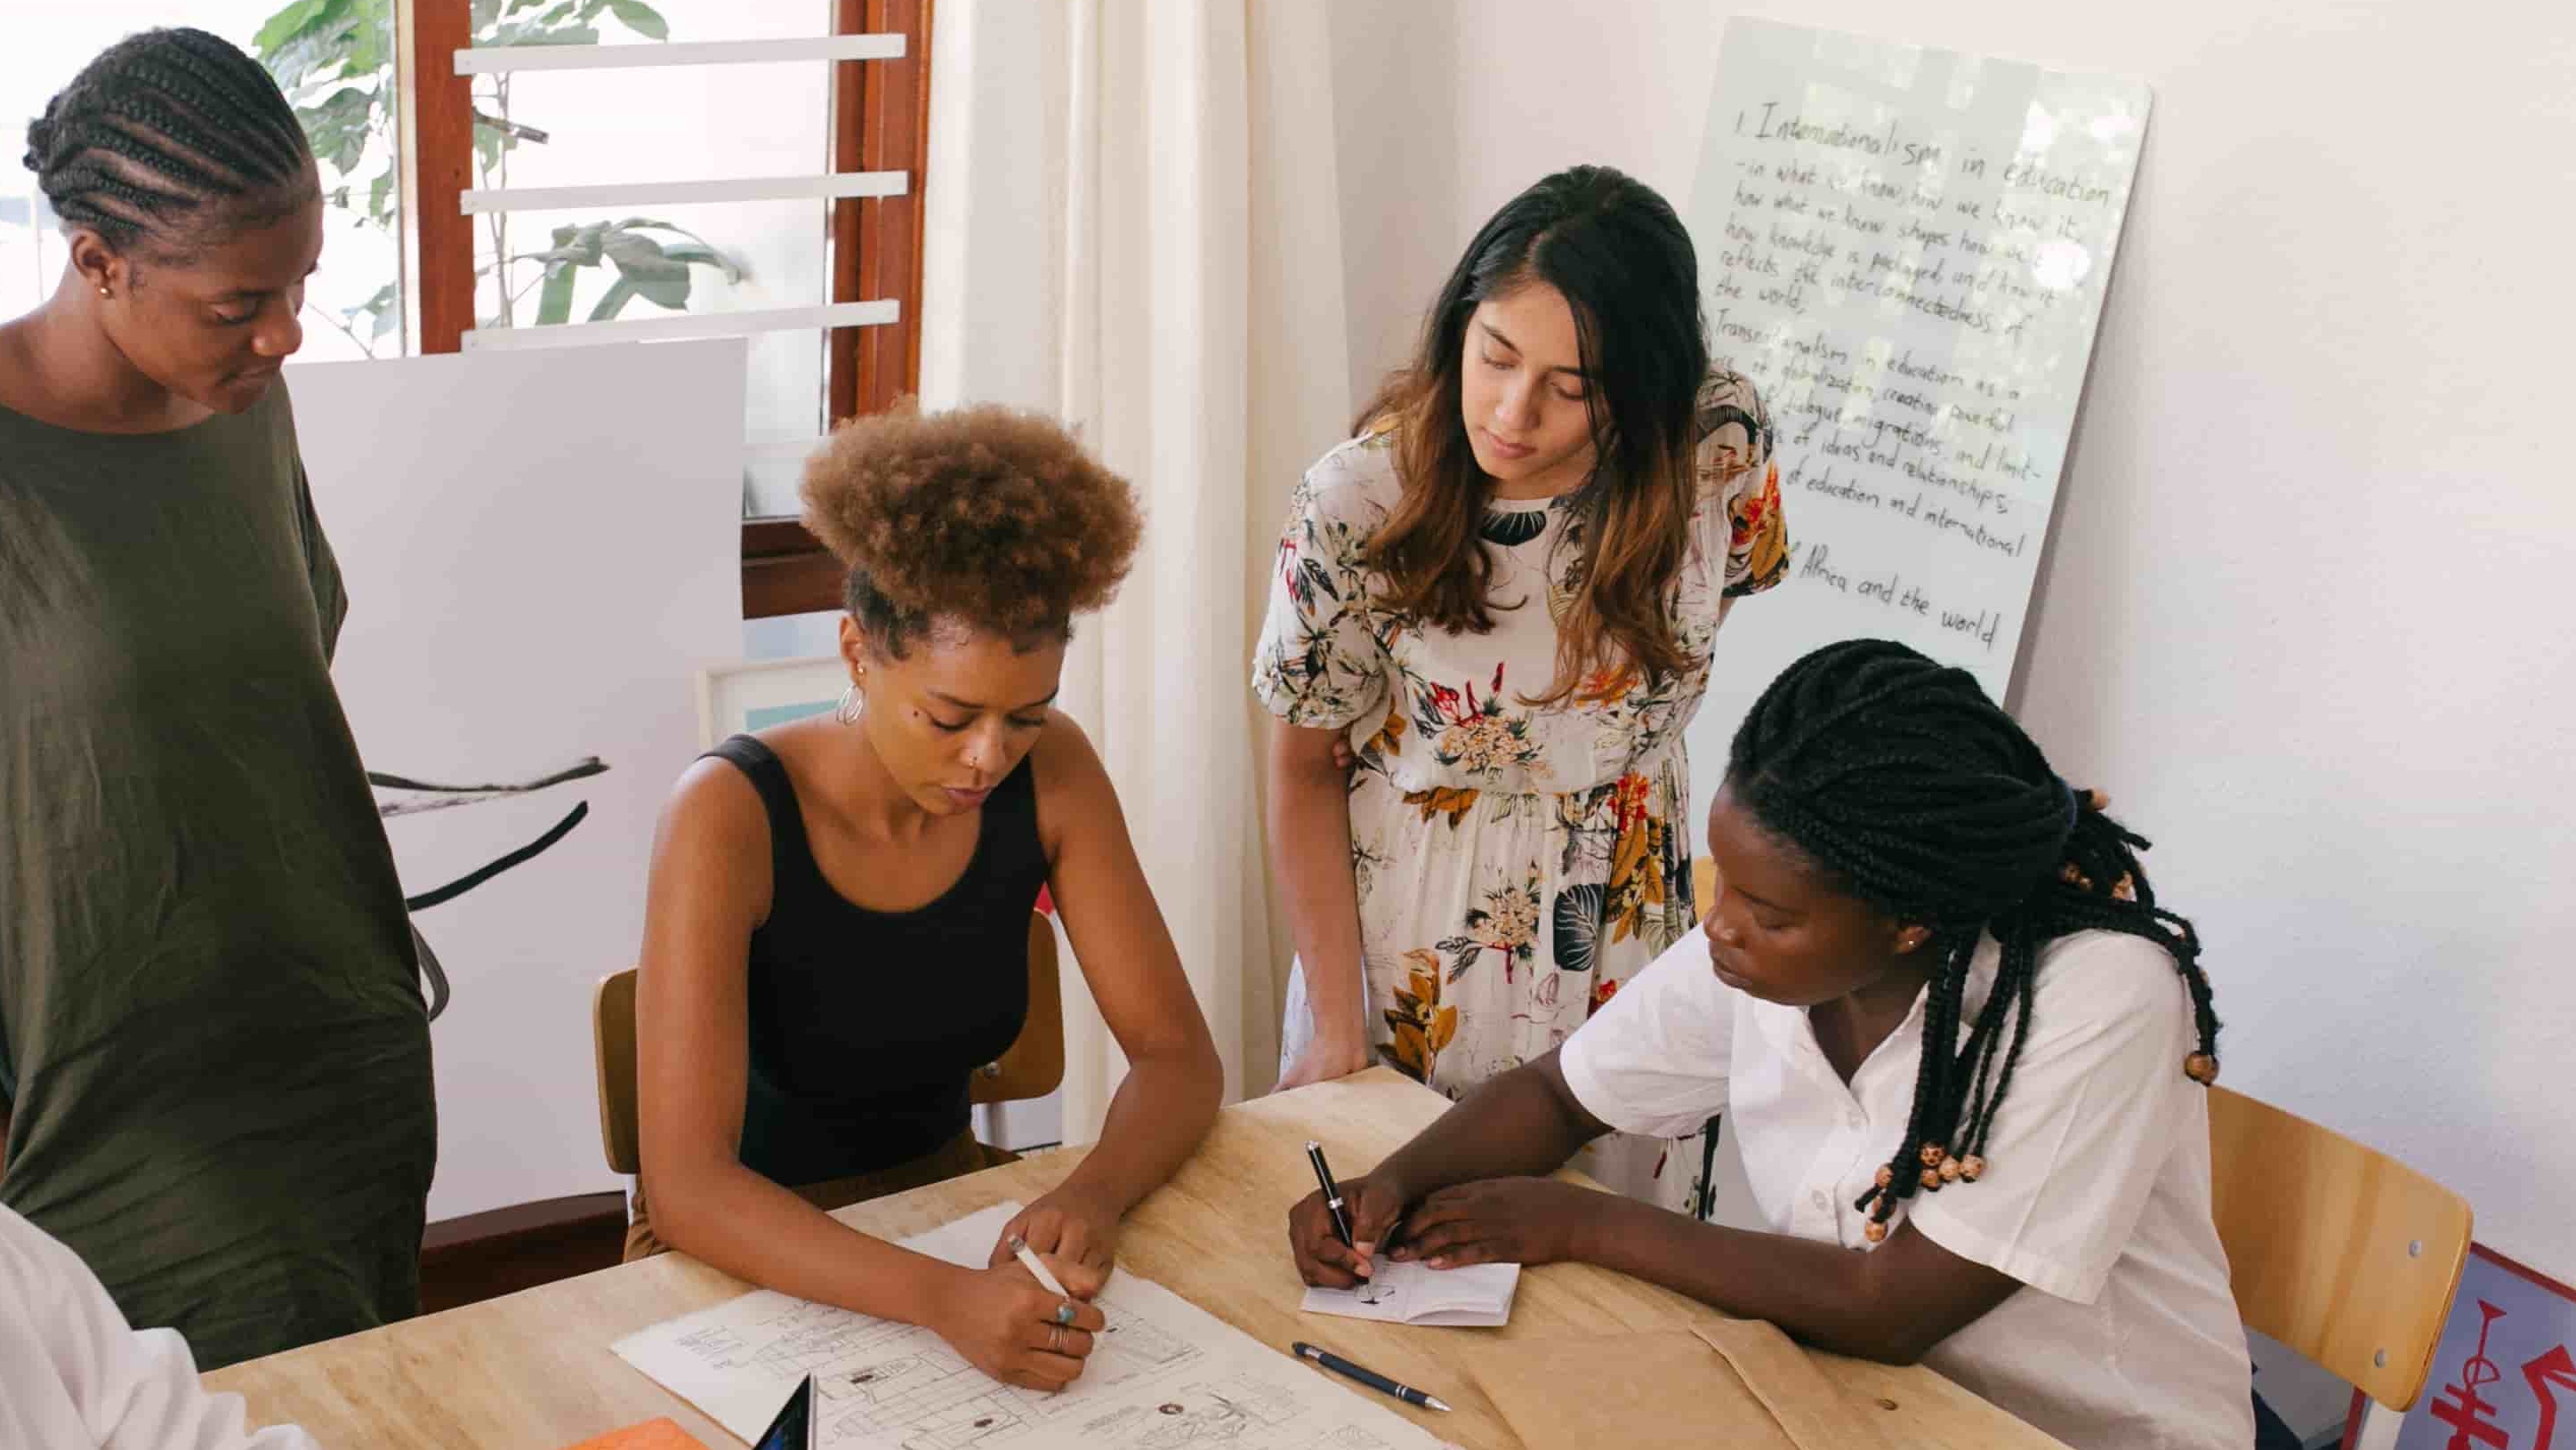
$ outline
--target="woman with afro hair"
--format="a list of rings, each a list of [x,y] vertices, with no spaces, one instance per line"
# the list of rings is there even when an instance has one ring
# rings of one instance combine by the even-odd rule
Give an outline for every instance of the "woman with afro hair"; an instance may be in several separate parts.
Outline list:
[[[652,869],[637,1004],[641,1173],[629,1257],[676,1247],[743,1279],[817,1302],[929,1327],[988,1375],[1031,1388],[1058,1389],[1079,1375],[1102,1317],[1086,1300],[1107,1280],[1123,1215],[1195,1150],[1218,1106],[1222,1070],[1099,758],[1055,702],[1073,618],[1107,603],[1128,569],[1142,526],[1132,490],[1047,419],[993,408],[863,419],[842,429],[807,466],[806,523],[848,566],[839,642],[851,682],[838,711],[731,738],[683,774],[662,819]],[[1132,1066],[1084,1163],[1006,1226],[985,1270],[969,1271],[843,1227],[826,1210],[986,1167],[998,1158],[969,1135],[969,1074],[1010,1047],[1026,1019],[1028,917],[1042,887],[1053,896],[1094,999]],[[1014,1259],[1014,1237],[1044,1255],[1073,1298],[1049,1294]]]

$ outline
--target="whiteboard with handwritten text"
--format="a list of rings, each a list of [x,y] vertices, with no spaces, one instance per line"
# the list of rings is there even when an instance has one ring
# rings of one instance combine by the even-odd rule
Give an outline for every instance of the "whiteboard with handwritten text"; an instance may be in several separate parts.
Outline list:
[[[1755,380],[1770,404],[1779,482],[1794,553],[1786,582],[1735,609],[1721,634],[1711,691],[1690,732],[1697,814],[1718,786],[1728,742],[1751,701],[1782,668],[1813,648],[1844,637],[1889,637],[1971,670],[1998,700],[2007,691],[2142,144],[2150,97],[2143,83],[1738,17],[1724,31],[1704,149],[1687,219],[1698,253],[1713,355]]]

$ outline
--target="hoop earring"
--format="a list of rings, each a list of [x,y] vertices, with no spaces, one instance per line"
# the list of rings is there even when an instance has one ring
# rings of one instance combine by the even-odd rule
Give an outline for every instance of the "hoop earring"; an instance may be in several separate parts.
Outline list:
[[[854,683],[846,688],[834,711],[835,720],[846,727],[858,725],[864,706],[864,701]]]

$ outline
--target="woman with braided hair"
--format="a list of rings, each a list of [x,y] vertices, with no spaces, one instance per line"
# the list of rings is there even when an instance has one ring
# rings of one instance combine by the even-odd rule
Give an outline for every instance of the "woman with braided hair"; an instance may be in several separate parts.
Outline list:
[[[214,35],[165,29],[134,36],[96,57],[27,129],[26,160],[64,226],[69,265],[49,302],[0,329],[0,1201],[79,1253],[136,1326],[178,1328],[206,1368],[374,1326],[417,1311],[419,1245],[436,1144],[428,1027],[396,869],[328,669],[347,599],[305,480],[280,367],[302,341],[296,315],[323,241],[316,166],[292,109],[262,67]]]
[[[1833,1352],[1930,1366],[2073,1446],[2243,1450],[2254,1438],[2247,1348],[2211,1216],[2205,1084],[2216,1079],[2216,1021],[2191,924],[2158,903],[2137,855],[2147,843],[2108,817],[2101,796],[2070,787],[1971,676],[1890,642],[1861,640],[1817,650],[1775,680],[1738,730],[1708,828],[1721,889],[1703,925],[1615,995],[1559,1051],[1494,1080],[1357,1183],[1345,1183],[1358,1249],[1344,1249],[1316,1198],[1291,1212],[1291,1246],[1309,1283],[1350,1286],[1382,1255],[1441,1268],[1493,1261],[1583,1260],[1636,1274]],[[1727,1228],[1542,1177],[1605,1132],[1677,1132],[1722,1110],[1735,1130],[1767,1234]]]

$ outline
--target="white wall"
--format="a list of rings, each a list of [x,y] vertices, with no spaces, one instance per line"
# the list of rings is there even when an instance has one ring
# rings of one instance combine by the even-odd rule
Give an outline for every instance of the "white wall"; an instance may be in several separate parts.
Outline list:
[[[2150,859],[2162,892],[2201,924],[2223,1017],[2226,1081],[2392,1152],[2471,1197],[2483,1241],[2565,1279],[2576,1275],[2576,1137],[2565,1125],[2564,1067],[2576,1048],[2576,837],[2570,821],[2576,668],[2556,596],[2576,571],[2576,480],[2563,456],[2563,332],[2576,322],[2563,263],[2576,206],[2566,159],[2576,144],[2576,23],[2564,4],[2194,0],[2116,6],[1997,0],[1932,12],[1891,0],[1808,0],[1747,13],[2146,79],[2156,107],[2022,666],[2016,708],[2070,779],[2101,785],[2158,845]],[[1420,308],[1476,224],[1530,179],[1577,160],[1620,165],[1687,207],[1726,5],[1689,0],[1593,0],[1577,22],[1552,0],[1416,0],[1399,19],[1345,4],[1337,50],[1381,58],[1381,88],[1341,87],[1345,227],[1411,245],[1353,252],[1353,375],[1372,375],[1399,347],[1375,311]],[[1453,102],[1447,135],[1420,107],[1444,92]]]

